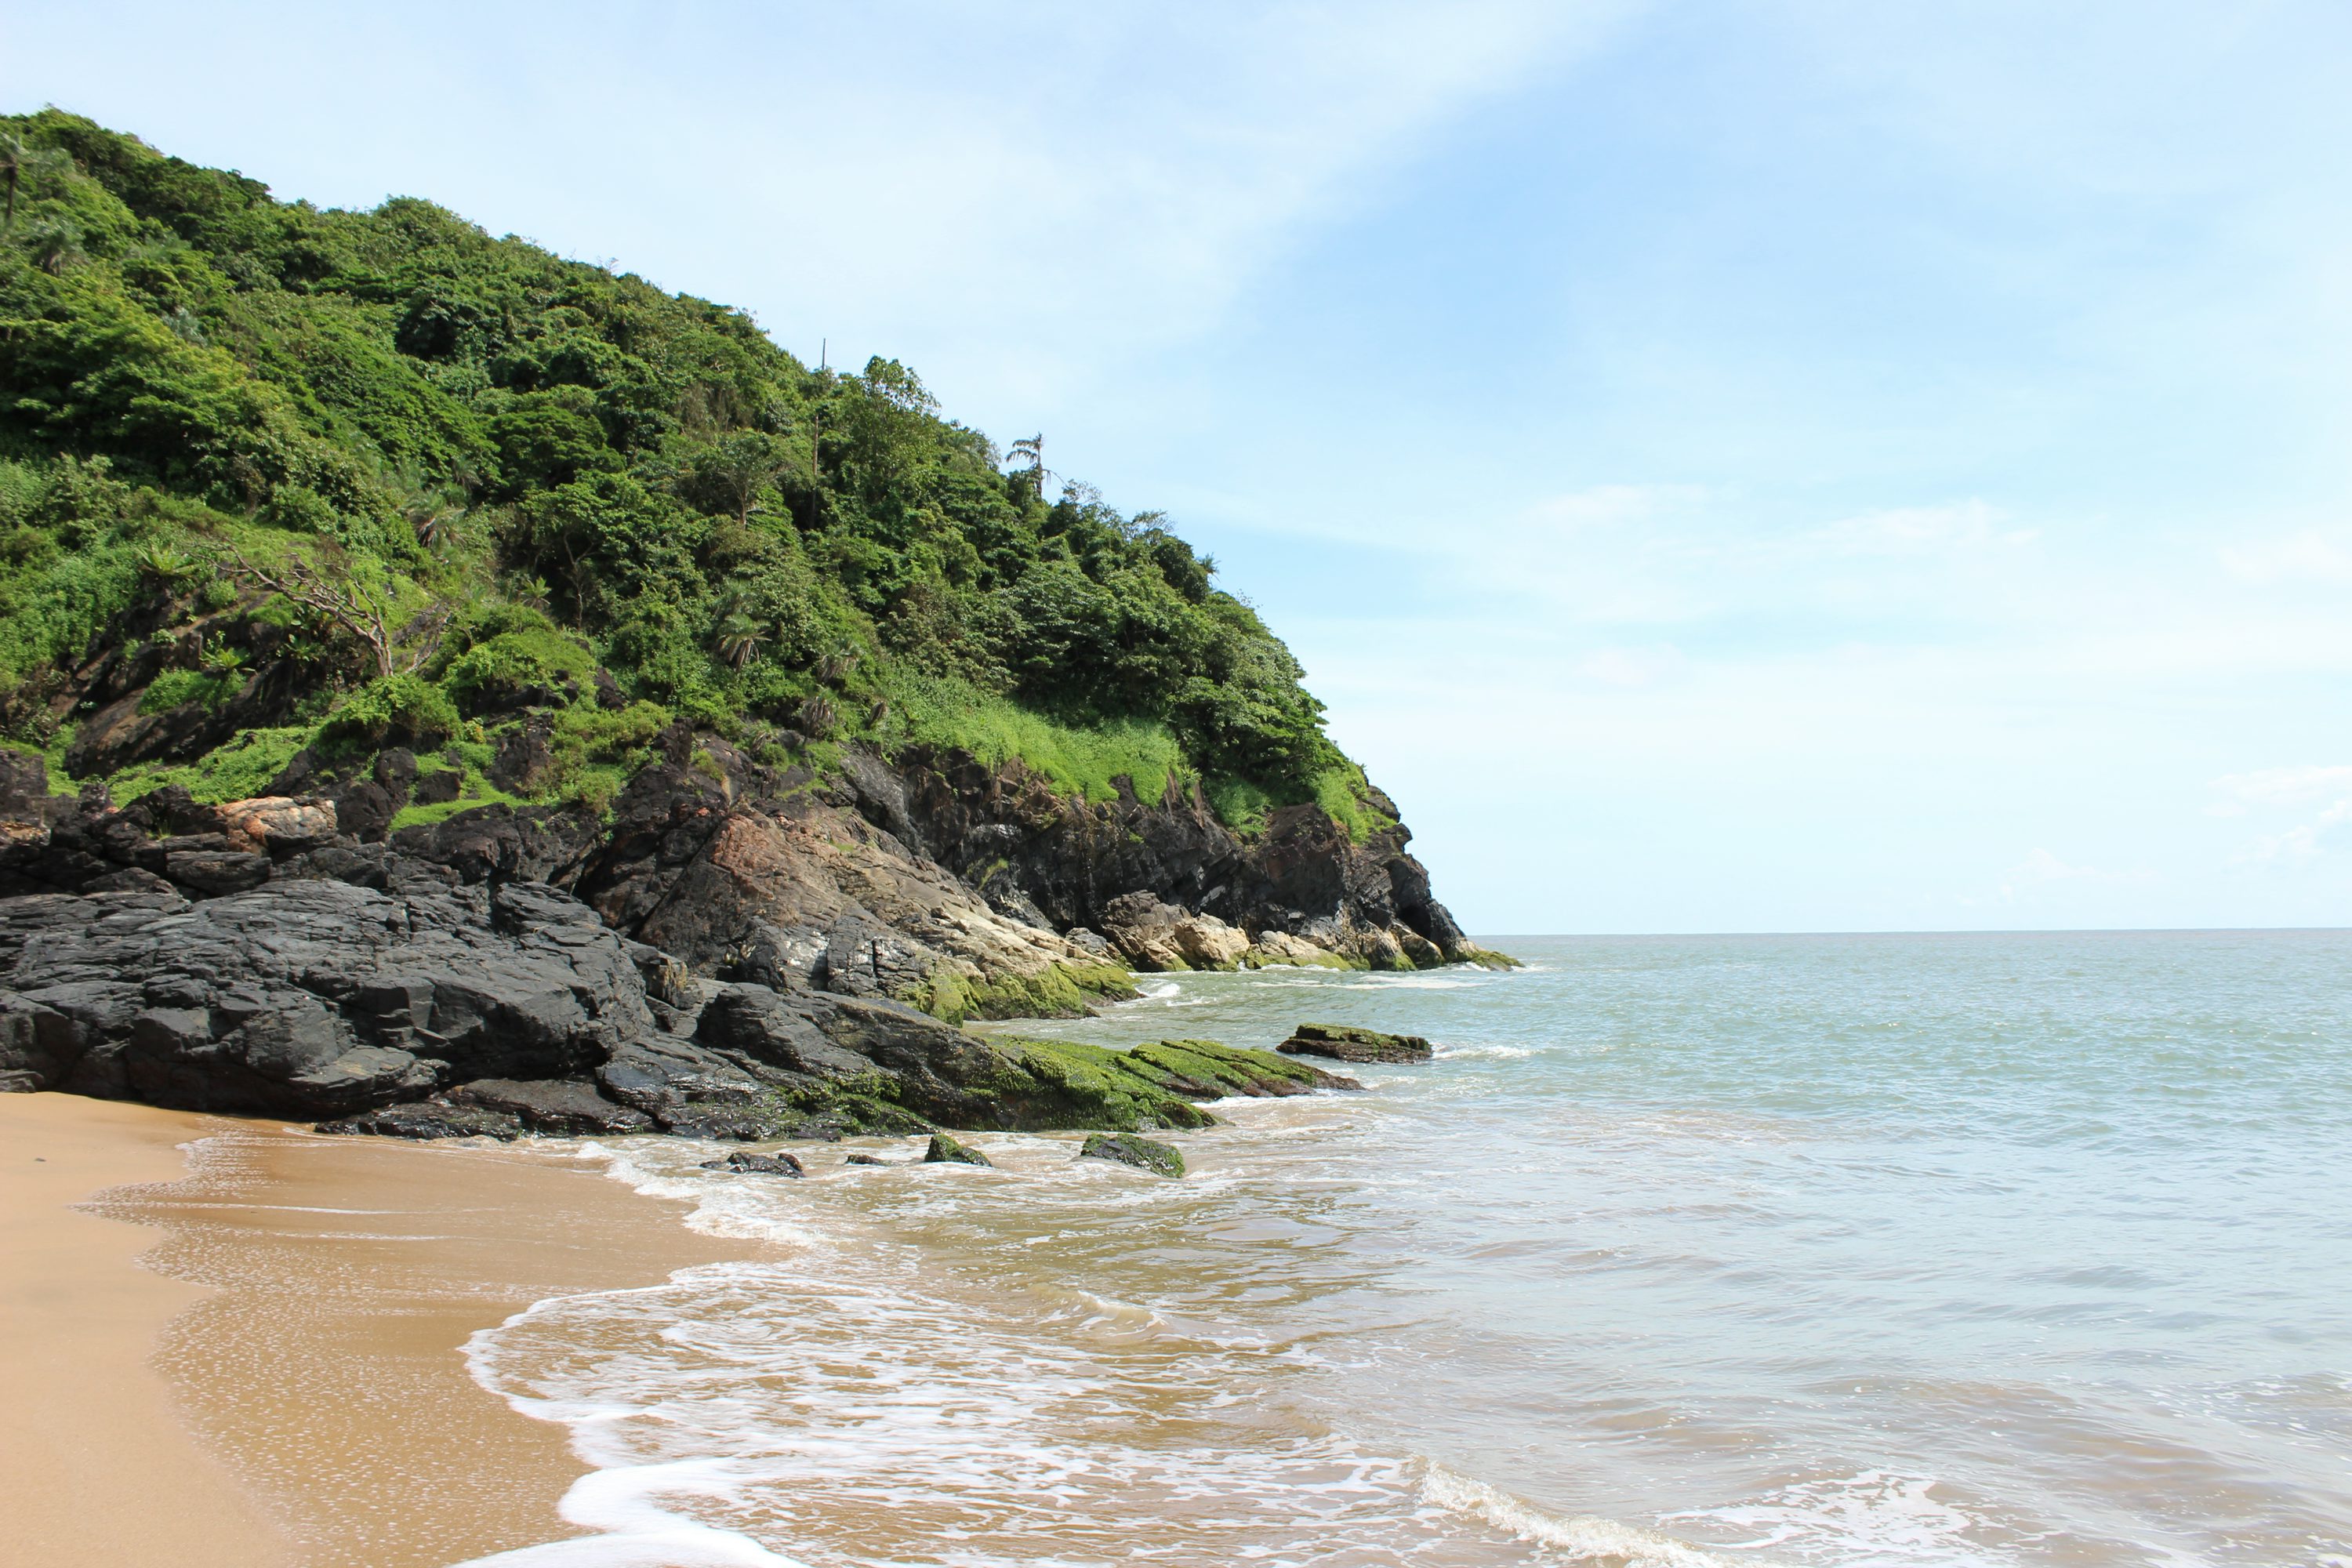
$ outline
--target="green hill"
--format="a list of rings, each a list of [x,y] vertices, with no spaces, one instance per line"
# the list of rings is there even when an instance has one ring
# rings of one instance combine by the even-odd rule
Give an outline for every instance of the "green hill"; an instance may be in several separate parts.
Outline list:
[[[8,212],[0,241],[0,733],[128,796],[173,781],[210,800],[253,793],[304,744],[433,744],[479,766],[505,727],[534,721],[552,737],[527,796],[600,805],[674,721],[724,735],[754,754],[824,764],[839,744],[963,746],[993,762],[1018,756],[1067,789],[1100,798],[1123,773],[1148,796],[1171,774],[1200,779],[1223,819],[1245,833],[1271,805],[1318,800],[1359,836],[1383,822],[1360,772],[1332,746],[1291,654],[1157,513],[1121,514],[1084,487],[1055,485],[1031,443],[1010,450],[943,416],[911,370],[878,358],[853,375],[802,364],[740,311],[487,233],[427,201],[401,197],[362,213],[278,202],[258,182],[164,156],[135,139],[54,110],[0,121]],[[75,743],[82,720],[134,694],[145,722]]]

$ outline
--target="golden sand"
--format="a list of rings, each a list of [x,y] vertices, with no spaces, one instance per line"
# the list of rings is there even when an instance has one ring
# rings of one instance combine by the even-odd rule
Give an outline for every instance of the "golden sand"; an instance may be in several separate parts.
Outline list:
[[[700,1238],[678,1224],[679,1206],[643,1198],[584,1165],[527,1149],[477,1149],[318,1137],[269,1123],[201,1117],[60,1095],[0,1096],[0,1385],[8,1388],[8,1419],[0,1425],[0,1471],[8,1478],[8,1528],[0,1534],[0,1566],[126,1562],[425,1568],[573,1532],[555,1513],[562,1492],[582,1471],[558,1427],[524,1417],[470,1381],[460,1350],[470,1334],[552,1294],[656,1283],[679,1267],[748,1254],[749,1245]],[[176,1146],[205,1139],[191,1171]]]

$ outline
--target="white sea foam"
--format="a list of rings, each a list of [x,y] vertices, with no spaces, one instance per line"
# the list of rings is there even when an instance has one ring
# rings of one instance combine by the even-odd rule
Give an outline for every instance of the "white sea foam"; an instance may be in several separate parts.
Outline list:
[[[1589,1515],[1567,1517],[1552,1514],[1437,1463],[1430,1463],[1423,1479],[1422,1494],[1435,1506],[1477,1520],[1527,1542],[1546,1547],[1574,1563],[1599,1564],[1605,1568],[1729,1568],[1732,1559],[1664,1534],[1610,1519]]]
[[[1933,1568],[1984,1568],[2008,1560],[1979,1543],[1980,1523],[1956,1504],[1936,1495],[1937,1482],[1929,1477],[1871,1470],[1847,1477],[1822,1479],[1792,1484],[1748,1503],[1669,1514],[1664,1522],[1704,1522],[1753,1534],[1738,1544],[1748,1550],[1784,1549],[1807,1555],[1862,1553],[1873,1563],[1929,1565]]]

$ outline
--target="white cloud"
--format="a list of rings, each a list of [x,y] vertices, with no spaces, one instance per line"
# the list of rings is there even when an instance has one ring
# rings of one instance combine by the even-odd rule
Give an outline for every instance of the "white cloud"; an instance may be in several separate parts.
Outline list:
[[[2241,867],[2308,862],[2324,853],[2337,829],[2352,820],[2352,765],[2305,764],[2230,774],[2214,781],[2211,787],[2221,798],[2207,808],[2209,816],[2244,816],[2252,810],[2300,812],[2319,802],[2327,803],[2317,813],[2285,828],[2259,836],[2250,847],[2231,859]]]
[[[2352,545],[2341,534],[2307,528],[2282,537],[2252,544],[2224,546],[2218,552],[2224,568],[2233,578],[2257,584],[2315,582],[2335,584],[2352,582]]]
[[[1999,891],[2003,900],[2014,900],[2021,889],[2030,892],[2060,884],[2091,884],[2110,887],[2147,886],[2158,881],[2155,872],[2145,869],[2115,871],[2069,863],[2045,848],[2036,847],[2023,859],[2002,873]]]
[[[2307,764],[2233,773],[2214,780],[2211,787],[2232,804],[2263,805],[2295,805],[2329,796],[2352,795],[2352,765]]]
[[[1820,531],[1815,537],[1834,549],[1864,554],[1912,555],[2026,543],[2037,537],[2035,530],[2005,526],[2010,520],[2005,510],[1979,499],[1956,503],[1882,510],[1839,521]]]

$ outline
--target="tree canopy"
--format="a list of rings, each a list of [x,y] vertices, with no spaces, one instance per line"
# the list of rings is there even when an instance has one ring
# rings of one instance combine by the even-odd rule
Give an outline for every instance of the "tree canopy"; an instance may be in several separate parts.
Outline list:
[[[957,710],[1011,707],[1066,731],[1162,734],[1232,818],[1271,802],[1369,800],[1359,773],[1332,747],[1292,654],[1158,513],[1123,514],[1076,484],[1052,499],[1039,437],[1014,443],[1010,462],[982,434],[943,416],[912,369],[878,357],[856,374],[804,366],[742,312],[485,231],[428,202],[403,196],[363,213],[280,202],[242,174],[194,165],[56,109],[0,121],[11,205],[0,246],[0,725],[19,742],[57,744],[68,673],[107,643],[223,616],[275,617],[292,630],[269,657],[301,659],[317,723],[389,678],[425,683],[473,729],[509,721],[519,689],[549,706],[589,702],[593,683],[489,678],[500,659],[606,670],[624,699],[720,731],[782,734],[785,742],[954,740]],[[336,593],[368,605],[373,621],[321,611]],[[921,736],[893,712],[929,715]]]

